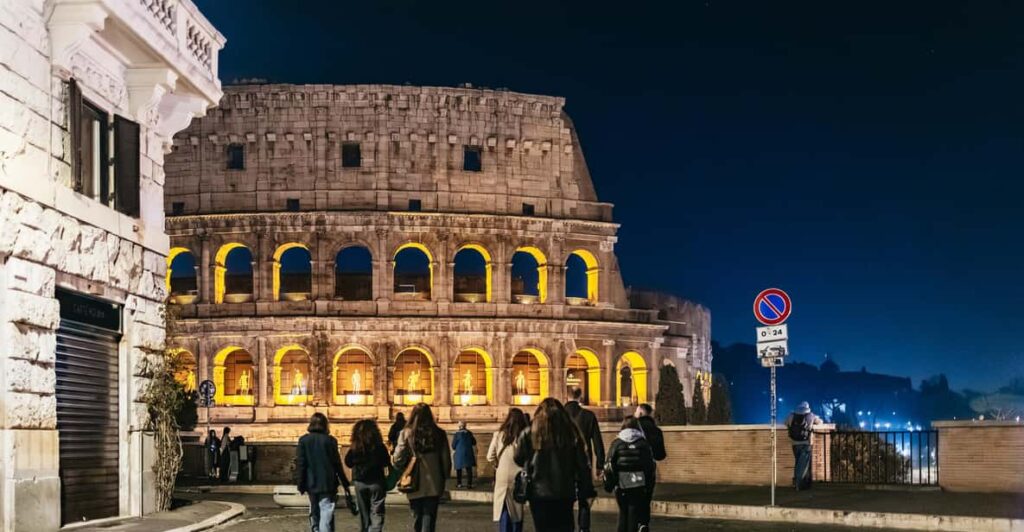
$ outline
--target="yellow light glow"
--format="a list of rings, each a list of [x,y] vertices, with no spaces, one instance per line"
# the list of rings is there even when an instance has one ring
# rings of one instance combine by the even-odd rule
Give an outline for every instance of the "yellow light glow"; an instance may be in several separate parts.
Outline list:
[[[540,350],[535,348],[520,349],[519,353],[525,352],[533,356],[538,361],[539,385],[540,390],[539,397],[544,398],[550,396],[549,386],[550,376],[550,366],[548,357]],[[513,375],[513,391],[515,388],[515,375]]]
[[[583,249],[579,249],[573,251],[570,255],[575,255],[584,261],[587,268],[586,272],[587,280],[587,300],[591,303],[598,303],[599,265],[595,257],[590,251]]]
[[[192,253],[188,248],[180,247],[172,247],[169,251],[166,261],[167,266],[166,271],[166,292],[169,297],[171,293],[171,284],[172,270],[171,265],[175,258],[182,253]]]
[[[457,256],[460,251],[468,249],[476,251],[485,259],[485,283],[486,287],[485,292],[485,302],[492,302],[492,259],[490,253],[482,246],[478,244],[465,244],[456,250],[455,256]]]
[[[240,248],[246,248],[243,244],[237,243],[227,243],[220,247],[215,257],[214,288],[214,303],[219,304],[224,303],[225,289],[226,261],[229,254],[234,250]]]
[[[213,379],[216,389],[214,400],[217,405],[227,405],[250,406],[254,405],[254,397],[251,392],[259,382],[255,382],[254,376],[250,376],[247,370],[242,372],[246,376],[249,394],[225,395],[226,388],[225,383],[225,377],[226,363],[229,356],[240,351],[251,358],[251,354],[243,348],[238,346],[228,346],[223,348],[214,356]],[[252,381],[248,381],[251,377]]]
[[[537,267],[538,275],[538,284],[537,289],[539,302],[544,303],[547,301],[548,269],[547,259],[543,252],[538,248],[530,246],[516,248],[515,252],[523,252],[532,256],[538,265]]]
[[[581,349],[576,350],[576,354],[583,358],[587,365],[587,391],[590,405],[600,405],[601,399],[601,369],[599,359],[595,353],[587,349]]]
[[[409,248],[416,249],[424,253],[428,260],[429,287],[430,291],[430,299],[433,300],[434,261],[433,255],[426,246],[417,242],[408,242],[399,246],[395,251],[392,257],[392,279],[394,279],[394,269],[397,264],[396,259],[399,253],[404,250]]]
[[[273,391],[275,405],[286,405],[305,404],[312,401],[313,396],[308,386],[308,379],[310,364],[309,352],[299,344],[290,344],[277,349],[273,361]],[[300,356],[303,362],[293,363],[291,378],[293,384],[288,390],[284,390],[282,384],[283,359],[290,354]]]
[[[642,356],[638,353],[634,351],[628,351],[621,356],[616,366],[615,378],[616,386],[616,404],[620,406],[632,405],[632,397],[622,397],[622,385],[621,370],[623,366],[628,366],[630,369],[631,378],[638,403],[647,403],[647,366]]]
[[[436,365],[433,358],[426,349],[418,346],[412,346],[402,349],[396,357],[394,362],[396,369],[403,355],[412,357],[413,353],[420,354],[424,357],[428,365],[426,369],[428,375],[424,376],[421,372],[417,377],[417,385],[419,384],[419,380],[425,377],[429,380],[426,382],[429,386],[427,394],[416,393],[403,395],[397,393],[399,386],[396,382],[395,389],[396,394],[394,398],[395,404],[400,404],[413,405],[421,402],[432,404],[435,395],[436,377],[435,373]]]
[[[484,394],[465,393],[465,388],[461,389],[457,386],[453,386],[451,392],[453,397],[453,401],[457,402],[461,401],[460,396],[465,395],[471,396],[471,403],[475,405],[484,404],[494,404],[493,373],[493,359],[487,351],[480,347],[466,347],[461,350],[459,356],[456,357],[455,362],[452,366],[453,368],[458,367],[459,358],[466,353],[472,353],[480,356],[484,363],[485,380],[484,385]],[[453,382],[459,382],[454,379]],[[462,378],[465,376],[458,376]]]
[[[272,294],[273,300],[277,301],[281,300],[280,287],[280,275],[281,265],[280,260],[284,253],[290,249],[299,248],[303,249],[309,252],[309,248],[305,244],[296,242],[292,242],[281,245],[277,248],[273,255],[272,288]]]
[[[350,344],[340,348],[335,354],[332,364],[332,395],[334,399],[334,404],[358,405],[374,403],[374,366],[375,362],[369,351],[364,345]],[[347,373],[347,378],[342,376],[344,371],[348,371],[348,367],[354,367],[355,371]],[[358,378],[354,375],[359,372]],[[346,358],[353,362],[346,361]]]

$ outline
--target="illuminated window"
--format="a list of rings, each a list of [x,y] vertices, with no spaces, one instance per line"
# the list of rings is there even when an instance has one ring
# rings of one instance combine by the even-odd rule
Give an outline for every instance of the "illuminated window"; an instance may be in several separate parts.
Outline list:
[[[511,386],[515,403],[523,405],[528,404],[535,404],[548,395],[548,367],[546,362],[539,353],[530,351],[521,351],[514,356],[512,361]]]
[[[590,401],[588,386],[588,376],[587,371],[589,367],[585,359],[578,354],[573,353],[566,362],[566,377],[565,381],[566,389],[566,397],[571,398],[574,390],[579,388],[582,392],[582,396],[581,400],[582,404],[592,404]]]
[[[216,257],[215,282],[215,303],[236,303],[252,301],[253,297],[252,255],[249,249],[240,244],[228,244],[221,247]]]
[[[429,358],[422,351],[411,349],[403,351],[396,359],[394,375],[394,383],[396,395],[394,404],[415,404],[422,401],[428,403],[432,402],[433,396],[433,369]]]
[[[577,250],[570,255],[566,262],[565,289],[566,303],[577,305],[592,305],[597,303],[598,289],[598,263],[591,253],[583,250]]]
[[[310,377],[310,357],[304,350],[296,348],[284,348],[275,356],[274,379],[274,391],[275,403],[279,405],[301,405],[311,400],[312,396]]]
[[[186,392],[194,392],[197,388],[197,366],[195,358],[191,353],[185,350],[179,350],[174,353],[178,367],[174,377],[176,382],[182,385]]]
[[[333,376],[334,390],[334,403],[346,405],[373,405],[374,367],[371,357],[363,351],[356,349],[350,349],[339,354],[335,360]]]
[[[454,257],[454,297],[456,302],[468,302],[473,303],[490,301],[490,264],[483,252],[483,248],[475,247],[463,247]]]
[[[223,362],[215,367],[215,373],[220,373],[220,377],[215,380],[217,392],[221,399],[220,403],[225,404],[251,405],[257,388],[256,373],[252,356],[246,350],[238,349],[229,353],[224,357]]]
[[[466,350],[457,356],[452,366],[452,388],[453,404],[466,406],[487,404],[490,393],[490,379],[488,363],[478,351]]]
[[[194,302],[198,295],[195,257],[191,252],[182,248],[174,248],[171,253],[167,273],[169,302],[176,304],[186,304]]]
[[[421,245],[411,244],[400,249],[395,255],[394,276],[394,292],[397,299],[426,300],[431,300],[432,275],[431,260],[429,256]]]
[[[372,299],[373,274],[371,253],[367,248],[360,246],[352,246],[342,250],[336,255],[335,274],[335,297],[347,301],[367,301]]]
[[[275,294],[278,300],[285,301],[302,301],[310,299],[312,282],[311,256],[309,250],[298,244],[288,244],[281,247],[275,255],[275,267],[276,273]]]
[[[631,406],[648,401],[647,394],[647,366],[642,356],[635,352],[627,352],[622,355],[616,366],[616,406]]]

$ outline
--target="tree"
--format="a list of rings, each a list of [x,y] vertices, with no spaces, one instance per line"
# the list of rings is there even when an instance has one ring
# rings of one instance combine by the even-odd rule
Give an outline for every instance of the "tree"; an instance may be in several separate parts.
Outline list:
[[[702,425],[707,423],[707,408],[705,404],[702,386],[699,380],[694,380],[694,390],[692,398],[692,404],[689,417],[690,423],[696,425]]]
[[[656,396],[656,408],[654,416],[659,425],[687,425],[687,414],[685,402],[684,389],[675,366],[670,364],[661,366],[658,390]]]
[[[717,373],[713,375],[710,402],[707,408],[707,424],[732,424],[732,411],[728,380],[722,375]]]
[[[150,416],[148,429],[153,435],[156,455],[153,467],[155,486],[155,505],[157,511],[170,509],[176,480],[181,467],[183,452],[179,435],[178,419],[181,414],[188,398],[183,385],[174,377],[182,370],[182,360],[175,351],[165,347],[163,351],[148,353],[142,362],[139,376],[149,378],[149,384],[142,396],[143,401],[147,404]],[[163,307],[167,335],[172,336],[176,330],[176,309]]]

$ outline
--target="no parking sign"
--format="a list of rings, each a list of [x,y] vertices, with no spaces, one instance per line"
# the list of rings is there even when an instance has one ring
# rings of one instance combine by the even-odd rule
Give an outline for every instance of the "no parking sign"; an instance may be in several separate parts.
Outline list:
[[[791,300],[787,293],[780,289],[774,288],[770,288],[760,292],[754,300],[753,309],[756,318],[765,325],[777,325],[785,322],[791,313],[792,309],[792,305]]]

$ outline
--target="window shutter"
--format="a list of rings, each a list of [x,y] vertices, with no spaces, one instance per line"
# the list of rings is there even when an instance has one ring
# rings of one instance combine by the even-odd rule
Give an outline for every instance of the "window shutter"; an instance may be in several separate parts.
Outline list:
[[[82,108],[83,102],[81,90],[78,86],[76,80],[72,78],[69,82],[68,96],[68,123],[70,142],[70,148],[69,157],[72,170],[73,189],[78,192],[82,192],[83,186],[81,153],[82,149],[82,137],[81,133],[82,123]]]
[[[137,123],[119,116],[114,117],[114,134],[115,140],[114,157],[115,187],[115,205],[117,210],[132,217],[139,217],[140,210],[140,128]]]

